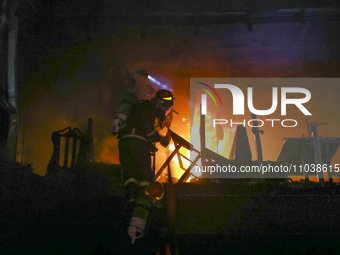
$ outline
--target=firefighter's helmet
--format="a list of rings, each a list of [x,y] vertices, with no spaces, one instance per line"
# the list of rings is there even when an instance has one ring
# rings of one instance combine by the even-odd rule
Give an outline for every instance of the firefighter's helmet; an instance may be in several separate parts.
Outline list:
[[[156,182],[151,182],[147,187],[145,191],[146,195],[148,195],[152,200],[156,200],[157,201],[161,200],[164,194],[164,187],[162,183],[155,181]]]
[[[172,107],[174,99],[172,92],[168,90],[162,89],[160,90],[158,90],[155,96],[156,101],[157,100],[160,99],[162,101],[168,102]]]
[[[156,106],[160,112],[162,116],[163,117],[164,117],[166,112],[169,108],[173,106],[174,98],[172,92],[168,90],[162,89],[160,90],[158,90],[154,98],[156,102],[160,102],[156,104]]]

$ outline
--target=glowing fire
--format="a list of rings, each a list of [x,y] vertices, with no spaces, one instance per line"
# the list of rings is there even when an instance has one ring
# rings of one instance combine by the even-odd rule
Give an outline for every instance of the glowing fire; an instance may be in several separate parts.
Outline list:
[[[211,114],[207,112],[205,125],[206,131],[206,147],[211,150],[229,159],[233,139],[236,127],[231,128],[225,127],[223,128],[224,134],[223,140],[217,141],[216,134],[216,128],[212,126],[211,118],[215,118]],[[201,150],[200,139],[200,114],[199,109],[197,106],[194,114],[193,123],[191,127],[191,136],[189,131],[190,129],[190,124],[186,123],[186,119],[182,117],[182,122],[179,122],[178,125],[183,132],[179,133],[180,136],[189,138],[188,141],[193,145],[195,149],[199,151]],[[170,163],[171,168],[173,177],[179,179],[185,171],[180,167],[180,162],[177,155],[175,155]],[[198,153],[191,152],[183,147],[179,151],[182,155],[191,160],[189,161],[182,157],[181,158],[182,165],[184,169],[187,169]],[[158,161],[164,162],[167,158],[175,149],[175,144],[171,143],[168,148],[168,153],[163,153],[159,150]],[[201,166],[201,160],[199,159],[196,165]],[[187,181],[189,181],[194,177],[192,174]],[[166,171],[163,172],[166,174]]]
[[[208,112],[205,118],[205,138],[206,148],[207,148],[225,157],[225,158],[229,158],[230,153],[232,145],[233,138],[237,127],[231,127],[231,128],[227,126],[223,128],[224,137],[223,140],[218,141],[216,135],[216,127],[213,127],[212,123],[213,123],[212,119],[217,117]],[[200,112],[199,107],[196,107],[195,110],[192,127],[191,128],[191,132],[190,141],[193,146],[200,151],[201,142],[200,141]],[[199,163],[200,165],[200,160]]]

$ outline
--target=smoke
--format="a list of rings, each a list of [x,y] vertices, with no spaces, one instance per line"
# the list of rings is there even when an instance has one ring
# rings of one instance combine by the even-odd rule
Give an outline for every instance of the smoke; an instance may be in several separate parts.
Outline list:
[[[174,103],[174,108],[180,115],[174,115],[172,130],[189,141],[190,131],[188,127],[190,116],[189,99],[190,91],[190,78],[206,77],[306,77],[327,76],[327,68],[319,69],[316,63],[313,68],[312,63],[289,61],[285,57],[286,48],[263,49],[257,44],[235,48],[226,48],[221,46],[221,38],[217,35],[230,25],[215,28],[216,35],[209,33],[203,27],[200,39],[195,37],[189,32],[182,32],[177,34],[170,30],[162,33],[148,34],[145,40],[140,38],[138,32],[132,30],[119,37],[115,37],[111,35],[94,35],[92,44],[78,42],[65,49],[51,50],[47,56],[42,55],[47,51],[38,52],[40,62],[35,64],[35,68],[21,81],[20,114],[21,125],[25,119],[25,163],[34,163],[37,173],[44,174],[52,153],[51,133],[69,126],[76,127],[85,132],[88,118],[92,118],[94,125],[95,153],[96,160],[108,163],[118,163],[118,157],[117,140],[111,135],[113,126],[112,118],[122,97],[123,92],[128,86],[128,78],[130,74],[140,69],[144,69],[153,77],[172,90],[175,98]],[[275,159],[282,144],[282,135],[296,136],[292,134],[275,135],[267,132],[262,143],[270,142],[271,146],[263,146],[266,159]],[[257,28],[253,36],[254,40],[261,35],[261,31],[266,31],[266,25]],[[240,29],[240,35],[249,32]],[[320,70],[313,73],[309,70]],[[277,54],[269,58],[273,52]],[[256,107],[260,107],[256,101]],[[298,45],[296,51],[300,50]]]
[[[21,124],[24,135],[24,163],[33,163],[37,174],[45,174],[47,165],[51,157],[53,149],[50,135],[55,131],[61,130],[69,126],[80,129],[82,133],[86,131],[89,117],[93,119],[95,155],[95,160],[111,163],[119,163],[118,156],[117,141],[112,134],[113,128],[113,115],[122,97],[126,84],[126,80],[130,72],[118,61],[104,58],[102,53],[90,51],[94,49],[84,44],[69,50],[65,55],[44,60],[41,67],[49,75],[41,76],[32,74],[26,80],[30,85],[31,89],[27,89],[21,94],[20,109]],[[40,73],[39,69],[34,73]],[[80,51],[79,47],[84,51]]]

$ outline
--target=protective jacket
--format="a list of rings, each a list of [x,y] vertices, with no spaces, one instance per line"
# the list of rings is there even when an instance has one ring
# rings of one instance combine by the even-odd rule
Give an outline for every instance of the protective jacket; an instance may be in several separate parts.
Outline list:
[[[157,118],[157,110],[154,104],[148,100],[144,100],[146,101],[141,101],[134,105],[133,111],[129,121],[126,126],[119,133],[117,138],[121,140],[127,138],[135,138],[143,140],[147,143],[153,142],[159,142],[161,137],[155,128],[154,125]]]

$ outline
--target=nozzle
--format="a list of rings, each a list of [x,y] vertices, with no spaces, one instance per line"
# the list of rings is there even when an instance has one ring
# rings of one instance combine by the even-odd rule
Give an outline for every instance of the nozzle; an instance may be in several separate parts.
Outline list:
[[[143,236],[143,231],[140,229],[134,226],[129,226],[128,230],[128,234],[131,238],[132,240],[131,239],[131,244],[134,244],[136,239],[137,239]]]
[[[146,223],[146,219],[142,219],[137,217],[133,217],[131,220],[130,225],[128,228],[128,234],[131,238],[132,239],[131,243],[134,244],[135,240],[142,237],[143,236]]]
[[[134,244],[136,239],[136,227],[131,227],[131,225],[128,229],[128,234],[131,238],[132,239],[131,243]]]
[[[173,112],[177,114],[178,116],[179,113],[172,108],[174,107],[170,107],[170,112]]]
[[[118,136],[119,129],[117,126],[114,131],[113,130],[112,135],[116,136],[117,134]]]

